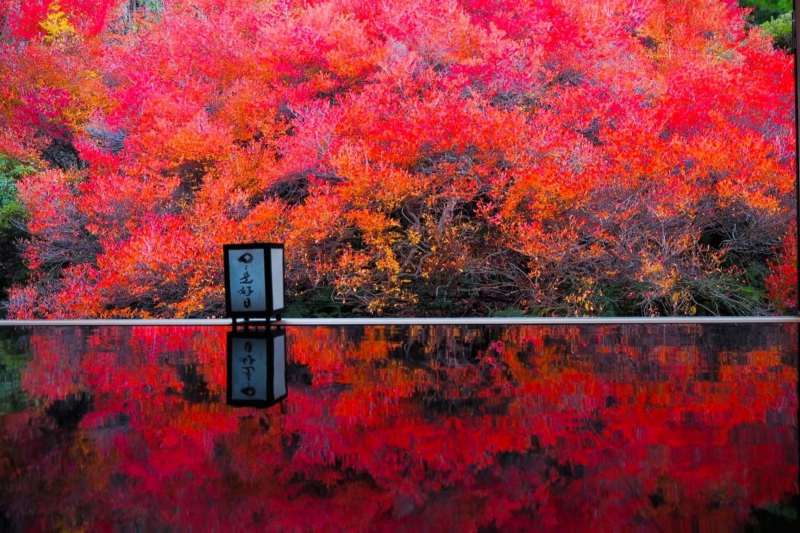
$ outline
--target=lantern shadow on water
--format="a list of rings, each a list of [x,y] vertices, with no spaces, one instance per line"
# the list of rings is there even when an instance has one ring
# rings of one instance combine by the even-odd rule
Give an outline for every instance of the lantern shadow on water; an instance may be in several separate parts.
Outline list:
[[[240,331],[233,330],[227,333],[227,388],[226,399],[228,406],[269,407],[277,404],[286,398],[288,392],[286,378],[286,340],[285,331],[281,328],[266,328]]]

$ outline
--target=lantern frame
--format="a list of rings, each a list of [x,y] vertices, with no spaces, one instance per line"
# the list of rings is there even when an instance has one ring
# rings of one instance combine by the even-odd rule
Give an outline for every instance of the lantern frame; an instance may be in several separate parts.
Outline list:
[[[280,321],[280,314],[285,310],[286,294],[284,245],[279,243],[243,243],[223,245],[224,267],[225,301],[226,316],[233,318],[270,318],[274,316]],[[244,304],[254,295],[258,296],[259,300],[252,310]],[[253,267],[253,278],[243,283],[244,277],[250,274],[249,266]],[[241,252],[240,258],[234,259],[232,252]],[[249,262],[241,260],[249,255]],[[250,294],[242,293],[251,290]]]

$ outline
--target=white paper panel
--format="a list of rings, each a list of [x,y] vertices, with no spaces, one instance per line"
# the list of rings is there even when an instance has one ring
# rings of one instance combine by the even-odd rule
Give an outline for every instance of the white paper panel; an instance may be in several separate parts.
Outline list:
[[[254,311],[267,313],[266,289],[265,258],[263,249],[237,249],[228,251],[230,279],[231,311],[236,312]]]
[[[283,249],[271,249],[272,282],[273,292],[273,309],[281,309],[284,307],[283,264]]]

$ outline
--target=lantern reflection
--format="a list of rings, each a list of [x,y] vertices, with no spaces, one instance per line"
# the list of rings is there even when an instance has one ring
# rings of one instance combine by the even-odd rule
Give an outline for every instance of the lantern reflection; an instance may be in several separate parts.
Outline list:
[[[281,328],[233,330],[227,333],[227,404],[234,406],[267,407],[275,405],[287,397],[286,371],[286,341],[285,331]]]

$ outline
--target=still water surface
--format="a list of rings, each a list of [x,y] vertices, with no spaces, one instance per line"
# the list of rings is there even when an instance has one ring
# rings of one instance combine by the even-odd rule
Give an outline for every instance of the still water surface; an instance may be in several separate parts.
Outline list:
[[[781,523],[794,514],[798,491],[797,390],[797,324],[757,325],[667,325],[468,327],[291,327],[284,330],[285,362],[278,349],[265,369],[248,371],[251,360],[225,361],[230,338],[223,327],[54,327],[0,328],[0,531],[19,531],[386,531],[738,531],[760,519]],[[265,375],[273,393],[285,388],[286,398],[268,408],[229,406],[231,396],[260,392]]]

